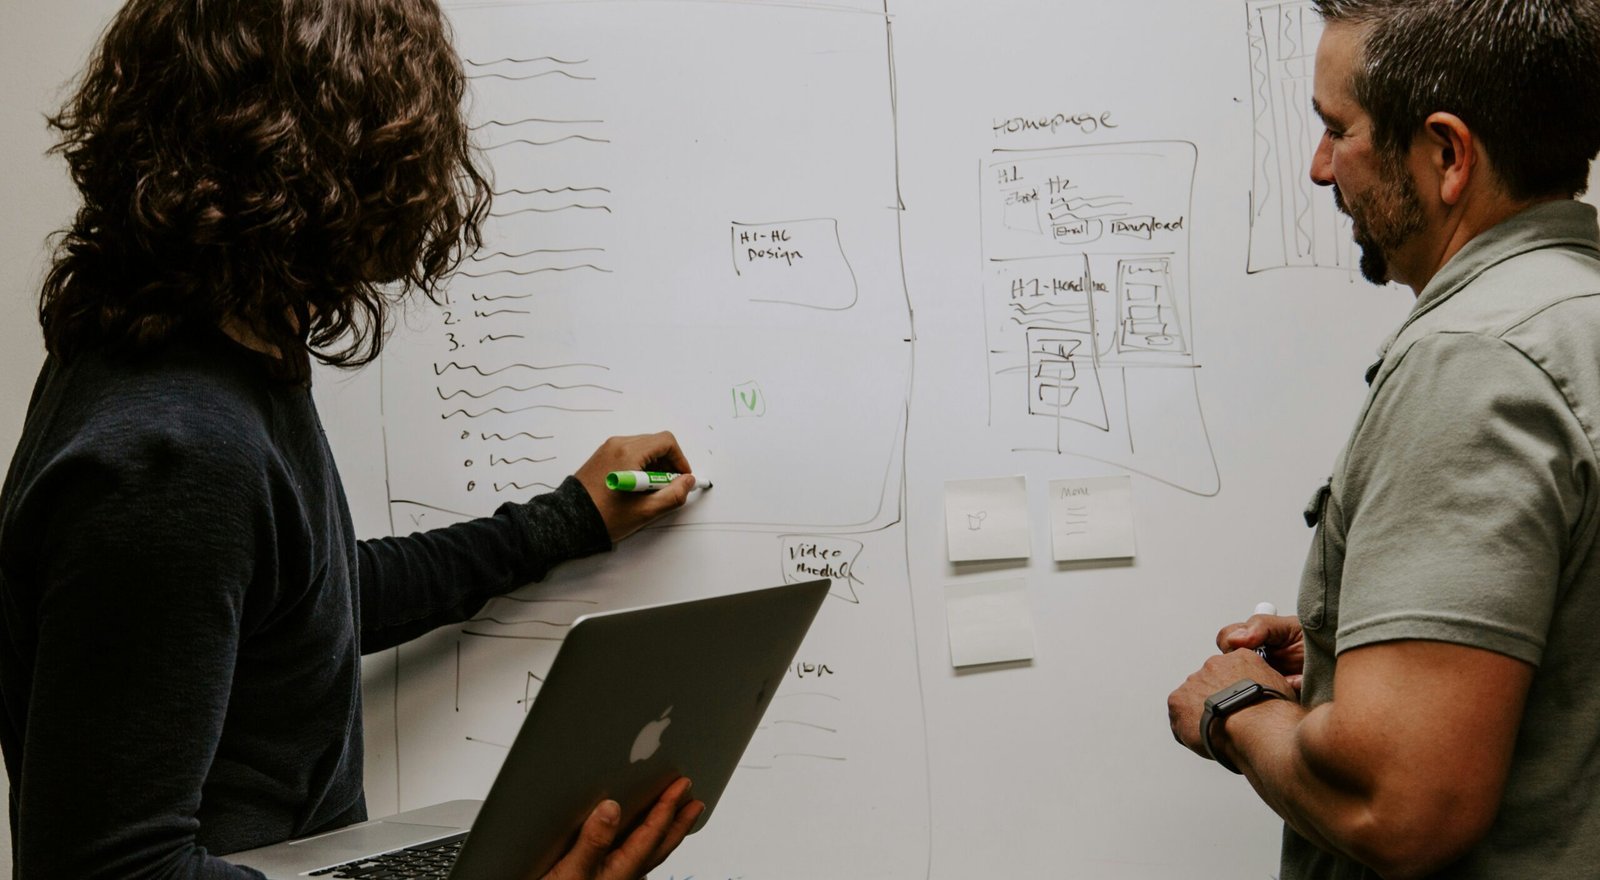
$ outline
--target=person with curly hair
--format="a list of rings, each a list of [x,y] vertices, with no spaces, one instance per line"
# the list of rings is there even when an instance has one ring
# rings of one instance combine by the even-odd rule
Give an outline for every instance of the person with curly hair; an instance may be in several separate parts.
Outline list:
[[[543,577],[561,561],[602,551],[685,500],[692,478],[647,497],[606,492],[603,475],[613,469],[691,469],[670,433],[612,438],[556,490],[473,521],[407,537],[359,541],[310,391],[311,358],[342,367],[370,363],[382,350],[387,312],[418,292],[428,296],[480,242],[490,191],[474,159],[461,109],[466,80],[436,0],[131,0],[117,13],[53,127],[83,202],[43,284],[39,312],[48,352],[0,498],[0,737],[8,778],[17,878],[220,878],[261,876],[218,857],[364,820],[360,657],[472,615],[491,598]],[[681,783],[670,788],[643,825],[620,841],[616,804],[600,805],[552,879],[631,880],[666,858],[704,808]]]

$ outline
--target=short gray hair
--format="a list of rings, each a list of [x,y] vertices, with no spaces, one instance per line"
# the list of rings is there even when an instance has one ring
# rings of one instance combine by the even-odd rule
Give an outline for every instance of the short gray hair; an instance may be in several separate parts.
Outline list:
[[[1352,83],[1357,101],[1373,119],[1376,144],[1394,153],[1408,148],[1429,114],[1442,111],[1458,115],[1476,135],[1509,193],[1516,198],[1580,194],[1586,189],[1590,162],[1600,149],[1600,0],[1312,0],[1317,12],[1328,22],[1354,25],[1363,29],[1361,54]]]

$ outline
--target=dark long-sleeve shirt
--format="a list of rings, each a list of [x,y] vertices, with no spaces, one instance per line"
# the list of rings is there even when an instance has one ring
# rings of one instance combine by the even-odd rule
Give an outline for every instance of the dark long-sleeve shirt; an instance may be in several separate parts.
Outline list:
[[[403,538],[356,542],[347,503],[308,388],[268,378],[256,357],[221,338],[179,346],[134,362],[88,353],[65,364],[50,358],[39,378],[0,501],[0,737],[9,779],[17,878],[211,878],[260,876],[214,857],[363,820],[360,657],[476,613],[489,598],[541,577],[561,560],[610,548],[604,522],[576,479],[526,504],[504,504],[493,516]]]

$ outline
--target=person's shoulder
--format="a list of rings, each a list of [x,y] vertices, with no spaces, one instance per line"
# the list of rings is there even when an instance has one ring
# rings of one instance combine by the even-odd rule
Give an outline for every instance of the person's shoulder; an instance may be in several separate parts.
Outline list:
[[[1585,333],[1592,339],[1600,339],[1600,323],[1587,320],[1600,312],[1600,250],[1568,244],[1546,247],[1525,252],[1488,268],[1479,278],[1473,280],[1458,296],[1462,304],[1473,303],[1472,312],[1481,329],[1499,336]]]
[[[125,357],[99,352],[85,352],[64,363],[52,364],[35,415],[39,423],[29,426],[46,452],[45,460],[90,462],[102,469],[179,480],[216,478],[266,467],[271,456],[274,412],[272,380],[222,351],[208,346],[177,345],[141,357]]]
[[[1413,358],[1421,352],[1461,356],[1464,351],[1491,355],[1502,344],[1556,376],[1591,364],[1600,345],[1600,251],[1567,243],[1531,249],[1489,266],[1440,303],[1411,320],[1395,339],[1394,350]]]

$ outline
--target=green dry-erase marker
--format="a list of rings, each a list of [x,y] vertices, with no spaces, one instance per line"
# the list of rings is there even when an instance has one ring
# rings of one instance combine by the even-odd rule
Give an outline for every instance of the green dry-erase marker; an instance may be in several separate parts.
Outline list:
[[[606,484],[609,489],[626,492],[651,492],[665,487],[677,478],[686,475],[677,473],[650,471],[620,471],[609,473],[606,478]],[[697,477],[695,489],[710,489],[712,484],[708,481]]]

